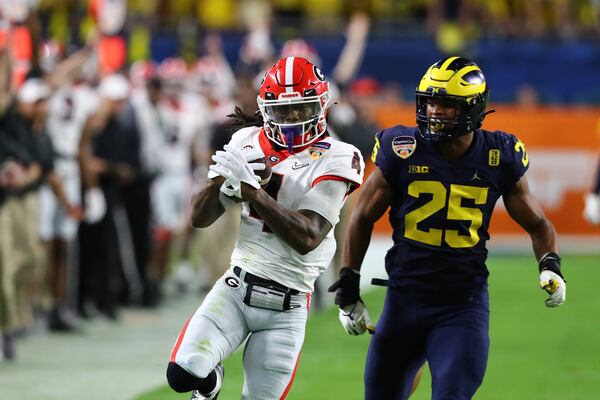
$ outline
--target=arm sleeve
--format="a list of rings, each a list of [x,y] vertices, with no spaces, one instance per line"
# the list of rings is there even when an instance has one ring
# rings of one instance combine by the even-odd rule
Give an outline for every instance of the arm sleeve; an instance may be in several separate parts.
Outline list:
[[[400,159],[393,152],[391,142],[392,140],[388,131],[384,130],[375,134],[375,142],[371,158],[372,162],[381,170],[382,174],[389,184],[393,184],[395,175],[394,171],[397,171],[397,165]]]
[[[297,210],[310,210],[317,213],[330,222],[333,228],[339,221],[340,211],[345,201],[347,194],[350,189],[350,185],[348,182],[332,180],[325,180],[316,185],[307,192],[298,203]]]

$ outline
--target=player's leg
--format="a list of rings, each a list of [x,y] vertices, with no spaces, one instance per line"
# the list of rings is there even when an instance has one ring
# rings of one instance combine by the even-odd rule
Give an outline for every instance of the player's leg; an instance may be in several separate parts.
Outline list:
[[[308,299],[306,294],[299,294],[292,299],[292,303],[301,303],[302,307],[283,312],[248,307],[247,316],[256,315],[255,321],[260,322],[253,329],[245,348],[244,355],[244,383],[242,395],[242,400],[272,400],[285,399],[291,388],[299,360],[301,347],[304,340],[305,328],[308,312]],[[267,325],[260,326],[263,322]]]
[[[425,341],[424,320],[427,316],[422,313],[409,296],[403,295],[392,289],[388,289],[381,317],[377,325],[368,350],[365,372],[365,400],[390,399],[407,399],[411,392],[415,378],[425,360]]]
[[[215,386],[217,378],[214,371],[215,366],[241,345],[249,332],[243,314],[243,301],[244,293],[237,277],[228,271],[214,286],[195,313],[182,330],[176,342],[172,352],[167,372],[167,378],[170,386],[177,392],[186,392],[194,390],[199,390],[204,393],[210,392]],[[235,279],[238,285],[229,285],[224,282],[226,278]]]
[[[487,293],[482,293],[464,304],[447,307],[436,325],[427,337],[427,357],[432,376],[432,400],[464,400],[471,399],[481,384],[484,376],[487,362],[489,346],[489,310],[487,298]]]

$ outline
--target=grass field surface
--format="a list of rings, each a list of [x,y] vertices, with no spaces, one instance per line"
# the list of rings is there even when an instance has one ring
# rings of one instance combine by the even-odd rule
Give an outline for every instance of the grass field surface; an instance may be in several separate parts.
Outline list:
[[[515,400],[600,399],[600,297],[596,284],[600,279],[599,257],[568,256],[563,259],[563,270],[568,281],[567,303],[556,309],[549,309],[544,306],[545,293],[539,289],[537,269],[533,257],[498,257],[491,257],[488,263],[490,272],[491,345],[487,372],[483,384],[474,398],[486,400]],[[345,334],[337,318],[337,309],[311,314],[294,386],[287,398],[291,400],[350,400],[363,398],[362,378],[369,336],[351,337]],[[219,400],[240,399],[243,376],[241,354],[239,350],[225,362],[226,378]],[[373,317],[378,319],[386,289],[376,288],[362,295]],[[176,394],[165,386],[140,396],[137,400],[155,400],[188,399],[190,394]],[[430,378],[427,370],[418,389],[411,399],[422,400],[430,398]]]

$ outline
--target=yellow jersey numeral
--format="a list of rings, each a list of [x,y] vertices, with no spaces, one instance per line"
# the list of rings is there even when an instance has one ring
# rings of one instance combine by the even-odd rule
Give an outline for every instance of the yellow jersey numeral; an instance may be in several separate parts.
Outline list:
[[[376,162],[376,158],[379,150],[380,148],[380,144],[379,140],[376,135],[375,138],[375,142],[372,153],[371,157],[371,161],[374,163]]]
[[[418,198],[423,194],[432,194],[432,199],[422,206],[406,214],[405,219],[405,237],[423,243],[435,246],[441,246],[443,237],[445,242],[452,248],[467,248],[475,246],[480,240],[478,230],[481,226],[483,221],[483,215],[480,209],[472,207],[462,207],[462,199],[473,199],[475,205],[482,205],[486,203],[488,194],[488,188],[453,184],[450,187],[450,194],[446,205],[447,190],[440,181],[413,181],[408,187],[408,194],[413,197]],[[443,230],[431,228],[426,231],[418,229],[417,224],[425,220],[438,211],[447,206],[447,220],[470,221],[469,235],[462,235],[456,230],[445,230],[445,236]]]
[[[526,168],[529,162],[529,161],[527,152],[526,152],[524,143],[520,141],[517,141],[515,145],[515,150],[517,153],[522,152],[521,160],[523,164]]]

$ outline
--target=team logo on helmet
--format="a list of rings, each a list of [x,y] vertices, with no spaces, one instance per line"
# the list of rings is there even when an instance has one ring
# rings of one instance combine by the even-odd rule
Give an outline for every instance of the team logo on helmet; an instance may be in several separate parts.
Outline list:
[[[417,143],[415,138],[410,136],[398,136],[393,139],[392,144],[392,148],[395,154],[401,158],[406,159],[411,156],[414,152],[416,148]]]
[[[323,82],[325,79],[324,75],[320,69],[315,65],[314,66],[314,71],[316,78]]]

